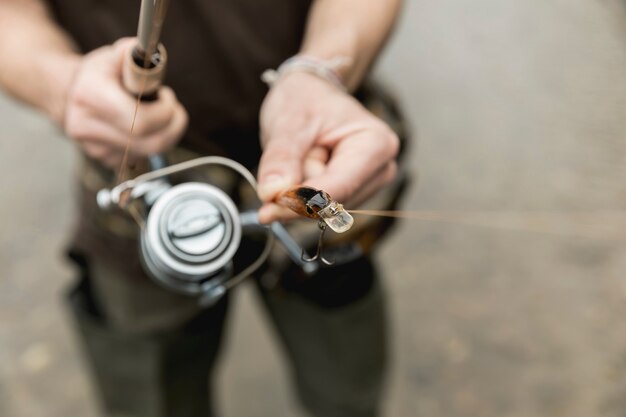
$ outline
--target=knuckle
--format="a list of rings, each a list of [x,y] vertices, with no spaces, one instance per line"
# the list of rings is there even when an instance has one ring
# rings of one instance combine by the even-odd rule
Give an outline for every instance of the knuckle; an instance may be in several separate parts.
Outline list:
[[[85,139],[89,137],[89,129],[87,129],[86,124],[77,117],[72,114],[70,114],[66,120],[65,127],[65,133],[70,137],[77,140],[81,140]]]
[[[158,153],[161,151],[161,147],[159,143],[156,139],[153,139],[143,144],[141,151],[142,154],[147,155],[153,155]]]
[[[385,184],[389,184],[391,182],[396,178],[398,171],[398,166],[396,162],[395,161],[390,163],[389,163],[385,171],[383,176],[383,180]]]
[[[311,113],[307,111],[299,111],[288,114],[282,114],[270,121],[268,127],[271,133],[285,135],[291,137],[302,136],[312,126],[316,124],[315,119]]]
[[[280,165],[293,160],[294,158],[294,150],[292,144],[291,147],[288,143],[284,143],[278,144],[276,141],[274,146],[268,146],[263,156],[264,156],[265,161],[276,165]]]
[[[133,129],[133,133],[137,135],[142,136],[148,133],[149,126],[149,122],[144,119],[146,118],[142,118],[138,117],[137,118],[134,123]]]
[[[113,44],[113,46],[122,45],[127,45],[132,46],[135,41],[136,43],[136,38],[134,37],[127,36],[117,39]]]
[[[72,88],[68,97],[68,101],[83,106],[94,106],[102,100],[103,95],[99,92],[98,87],[102,81],[102,77],[98,71],[98,70],[91,67],[89,62],[84,62],[75,78]]]
[[[180,114],[181,112],[182,126],[182,130],[186,129],[187,126],[189,122],[189,115],[187,111],[183,105],[181,104],[179,104]]]
[[[380,139],[380,143],[384,150],[385,154],[388,158],[395,158],[399,151],[400,147],[400,141],[398,135],[389,127],[385,123],[380,122],[377,127],[378,135]]]
[[[77,79],[77,83],[72,90],[68,97],[68,106],[75,106],[86,107],[90,105],[91,99],[91,95],[83,85],[82,81]]]
[[[118,168],[120,163],[117,158],[108,158],[102,161],[101,161],[107,168],[112,169]]]
[[[103,49],[106,48],[109,53],[119,56],[122,56],[128,52],[132,48],[136,41],[136,38],[130,37],[123,37],[116,41],[111,45],[104,46]]]
[[[158,134],[153,136],[148,140],[144,143],[144,149],[146,154],[151,155],[157,154],[162,152],[169,148],[172,142],[170,137],[162,134]]]
[[[336,195],[333,195],[333,198],[340,200],[347,200],[356,193],[360,186],[354,181],[348,181],[338,186],[336,191]]]
[[[179,117],[182,121],[182,113],[178,105],[174,103],[173,105],[168,105],[163,113],[162,118],[163,125],[166,126],[175,122],[179,120]]]
[[[175,93],[171,88],[167,86],[162,86],[159,92],[159,98],[162,102],[166,103],[171,104],[177,103],[177,98]]]
[[[141,143],[136,143],[132,145],[131,146],[131,153],[136,156],[139,157],[143,157],[148,156],[152,154],[151,149],[149,144]]]
[[[389,128],[388,134],[387,134],[385,139],[386,143],[391,155],[391,157],[396,157],[400,149],[400,140],[397,134],[390,129]]]
[[[105,148],[98,148],[94,150],[93,154],[95,158],[100,159],[104,159],[108,157],[109,155],[109,151]]]
[[[341,181],[337,181],[333,186],[332,192],[331,194],[332,198],[340,202],[343,201],[348,200],[360,190],[364,186],[363,181],[359,178],[351,176],[349,177],[344,177]]]
[[[172,134],[164,135],[161,139],[161,150],[165,150],[170,148],[174,146],[178,141],[181,136],[177,133],[176,134]]]
[[[88,155],[93,158],[96,159],[100,160],[101,159],[105,159],[109,154],[109,152],[107,148],[98,146],[85,146],[83,148]]]

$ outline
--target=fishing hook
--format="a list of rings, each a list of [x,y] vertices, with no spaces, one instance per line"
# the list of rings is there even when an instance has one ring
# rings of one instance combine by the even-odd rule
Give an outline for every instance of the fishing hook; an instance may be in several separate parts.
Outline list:
[[[328,260],[322,255],[323,239],[327,226],[323,221],[319,221],[318,226],[320,230],[316,254],[312,257],[308,257],[304,249],[302,249],[301,259],[305,262],[313,262],[319,259],[323,264],[330,266],[334,264],[336,260]]]

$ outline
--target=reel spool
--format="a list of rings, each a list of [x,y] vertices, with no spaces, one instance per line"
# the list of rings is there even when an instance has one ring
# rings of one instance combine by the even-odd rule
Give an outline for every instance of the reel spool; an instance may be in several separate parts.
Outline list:
[[[150,210],[140,238],[140,245],[143,264],[147,272],[161,284],[172,290],[189,295],[210,295],[212,287],[221,294],[217,288],[233,274],[232,258],[237,251],[241,241],[242,229],[237,208],[227,194],[218,188],[209,184],[192,182],[174,186],[160,195]]]

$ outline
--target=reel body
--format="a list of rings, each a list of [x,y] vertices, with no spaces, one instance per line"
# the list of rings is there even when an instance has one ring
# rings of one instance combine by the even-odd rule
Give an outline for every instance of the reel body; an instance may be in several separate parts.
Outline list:
[[[237,171],[256,189],[256,182],[252,174],[240,164],[229,159],[215,156],[204,157],[167,167],[162,157],[151,157],[151,165],[154,170],[119,185],[110,190],[104,188],[98,192],[97,201],[100,208],[105,209],[124,202],[123,206],[130,204],[132,200],[143,199],[146,207],[146,218],[140,234],[140,256],[145,271],[159,284],[177,293],[198,297],[200,305],[208,306],[214,304],[229,289],[239,284],[265,261],[275,239],[282,243],[292,261],[301,267],[306,274],[313,275],[319,268],[317,263],[303,261],[303,251],[280,223],[275,222],[270,225],[259,224],[257,210],[240,213],[233,201],[224,191],[213,185],[200,182],[189,182],[173,185],[164,179],[167,175],[205,165],[222,165]],[[263,232],[268,235],[265,248],[257,260],[234,276],[233,258],[239,249],[243,234],[250,232]]]
[[[150,209],[145,226],[141,231],[140,246],[143,265],[147,272],[161,284],[175,291],[190,295],[203,294],[225,281],[233,272],[232,258],[240,246],[242,231],[238,211],[231,199],[220,189],[209,184],[192,182],[173,186],[160,195]]]

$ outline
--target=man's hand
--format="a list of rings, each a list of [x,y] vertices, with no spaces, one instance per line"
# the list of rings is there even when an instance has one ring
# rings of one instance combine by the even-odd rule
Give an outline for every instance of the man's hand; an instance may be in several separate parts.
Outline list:
[[[119,168],[129,137],[137,100],[123,88],[121,78],[123,61],[137,40],[130,38],[124,38],[112,45],[103,47],[93,51],[83,57],[73,81],[68,90],[63,122],[66,133],[77,142],[87,155],[101,162],[110,168]],[[158,100],[150,102],[141,102],[134,125],[130,151],[130,157],[145,157],[162,152],[174,146],[181,138],[187,126],[188,120],[187,113],[170,88],[162,86],[158,93]]]
[[[399,140],[388,126],[365,109],[357,100],[317,76],[302,72],[296,72],[286,75],[275,84],[263,103],[260,116],[262,145],[264,149],[259,168],[259,196],[266,203],[259,212],[261,222],[266,223],[279,219],[293,218],[293,213],[272,203],[272,199],[280,192],[301,183],[326,191],[336,200],[350,207],[362,202],[392,180],[395,176],[397,168],[394,160],[399,148]]]

